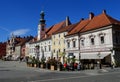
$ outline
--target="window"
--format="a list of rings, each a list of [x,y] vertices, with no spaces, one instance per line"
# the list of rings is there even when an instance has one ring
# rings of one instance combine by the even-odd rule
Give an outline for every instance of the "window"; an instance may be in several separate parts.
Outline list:
[[[81,43],[81,45],[84,46],[84,40],[82,38]]]
[[[45,47],[45,53],[46,51],[46,45]]]
[[[91,38],[91,45],[94,45],[94,38]]]
[[[54,52],[55,54],[55,50],[54,48]]]
[[[51,46],[49,44],[48,48],[49,46],[49,51],[51,51]]]
[[[64,37],[66,35],[64,32]]]
[[[101,36],[100,38],[101,44],[104,44],[104,36]]]
[[[43,47],[41,47],[41,51],[43,51]]]
[[[67,42],[67,47],[70,48],[70,42]]]
[[[59,51],[60,53],[60,48]]]
[[[62,51],[65,52],[65,49]]]
[[[59,44],[60,46],[60,42],[59,40]]]
[[[54,44],[55,46],[55,41]]]
[[[76,41],[73,41],[73,47],[76,47]]]
[[[59,33],[59,37],[60,39],[60,35]]]
[[[100,34],[99,32],[100,42],[102,44],[106,43],[105,42],[104,38],[105,34],[106,33],[101,32]]]

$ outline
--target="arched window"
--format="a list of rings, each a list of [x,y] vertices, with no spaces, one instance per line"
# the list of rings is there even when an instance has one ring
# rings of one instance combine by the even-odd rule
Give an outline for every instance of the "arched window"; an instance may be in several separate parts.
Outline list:
[[[91,44],[91,45],[95,45],[95,40],[94,42],[95,36],[96,35],[91,35],[89,36]]]
[[[85,45],[85,37],[80,37],[80,45],[83,46]]]
[[[76,39],[74,38],[72,39],[73,47],[76,47]]]
[[[91,45],[94,45],[95,44],[94,39],[95,38],[91,38]]]
[[[105,40],[104,36],[105,38],[105,33],[99,33],[100,41],[101,44],[104,44],[105,42],[104,38]]]
[[[70,42],[67,42],[67,48],[70,48]]]
[[[74,39],[73,43],[73,47],[76,47],[76,41]]]
[[[67,48],[70,48],[70,39],[66,40],[67,44]]]

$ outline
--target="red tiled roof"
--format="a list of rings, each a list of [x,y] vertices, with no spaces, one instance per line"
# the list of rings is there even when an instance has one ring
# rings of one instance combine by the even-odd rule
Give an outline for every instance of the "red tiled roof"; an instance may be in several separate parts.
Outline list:
[[[81,20],[75,28],[68,33],[68,35],[74,34],[78,32],[84,28],[90,21],[91,20],[86,19],[88,20]]]
[[[62,22],[61,22],[57,24],[55,24],[47,34],[50,35],[61,28],[65,25],[65,21],[64,21]]]
[[[104,13],[103,13],[99,15],[94,17],[93,18],[90,22],[81,32],[87,31],[99,28],[101,28],[108,25],[115,24],[119,24],[120,26],[120,21],[117,20],[111,17]]]
[[[91,19],[82,20],[73,30],[68,33],[68,35],[74,34],[79,32],[83,32],[96,29],[101,28],[105,26],[107,26],[113,24],[119,24],[120,26],[120,21],[117,20],[111,17],[105,13],[102,13],[102,14],[95,16],[90,20]]]
[[[78,23],[74,23],[76,24],[72,24],[70,25],[65,27],[58,30],[53,34],[55,34],[63,32],[64,32],[68,31],[67,32],[71,31],[74,27],[78,25]]]
[[[66,24],[65,21],[59,23],[52,26],[46,31],[46,35],[44,35],[44,37],[42,37],[42,41],[44,39],[50,38],[53,33],[62,28],[65,27],[65,24]],[[46,35],[47,35],[47,36]],[[45,37],[46,36],[46,37]]]

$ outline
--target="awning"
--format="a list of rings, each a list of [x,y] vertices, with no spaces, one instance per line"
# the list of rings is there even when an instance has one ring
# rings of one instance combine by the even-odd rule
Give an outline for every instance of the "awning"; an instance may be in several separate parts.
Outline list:
[[[107,56],[111,54],[109,53],[98,53],[100,54],[96,53],[81,53],[81,58],[79,59],[102,59]]]

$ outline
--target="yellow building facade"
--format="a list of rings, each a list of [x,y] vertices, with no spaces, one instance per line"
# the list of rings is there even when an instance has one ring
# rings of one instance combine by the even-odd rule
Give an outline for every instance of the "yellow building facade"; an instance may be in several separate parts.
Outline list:
[[[55,59],[61,58],[61,62],[63,63],[63,59],[65,51],[65,44],[66,40],[65,42],[65,36],[67,33],[68,32],[64,32],[60,33],[54,34],[52,36],[52,49],[53,57],[57,58]]]

